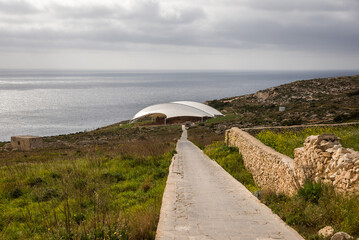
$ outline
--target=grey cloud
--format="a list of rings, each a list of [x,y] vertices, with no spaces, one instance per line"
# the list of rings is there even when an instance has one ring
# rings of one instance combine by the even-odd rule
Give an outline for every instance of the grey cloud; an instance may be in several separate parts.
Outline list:
[[[124,42],[150,44],[191,45],[196,45],[195,33],[197,30],[192,24],[198,20],[206,17],[202,9],[194,7],[189,7],[176,10],[175,14],[162,15],[160,11],[160,5],[156,2],[145,2],[129,10],[117,5],[111,7],[107,6],[100,6],[68,7],[53,4],[49,7],[50,11],[42,14],[52,14],[57,17],[48,21],[54,20],[56,24],[60,24],[60,27],[51,27],[34,22],[40,25],[36,28],[32,28],[24,29],[21,25],[10,28],[6,28],[0,29],[0,39],[5,46],[12,45],[22,46],[25,48],[29,46],[34,47],[38,45],[41,47],[65,46],[73,44],[77,47],[74,43],[82,42],[81,46],[86,46],[100,48],[104,46],[108,47],[108,43],[114,44]],[[69,40],[69,44],[64,42]]]
[[[332,52],[347,51],[359,51],[359,25],[354,23],[359,22],[359,9],[347,7],[347,11],[340,10],[331,12],[316,11],[314,6],[311,12],[301,11],[279,11],[277,7],[275,11],[267,10],[264,14],[262,10],[255,9],[247,10],[250,18],[240,16],[236,18],[223,19],[215,23],[211,39],[215,39],[220,43],[219,39],[226,43],[227,46],[243,48],[259,48],[306,51],[328,51]],[[251,3],[255,2],[260,3],[264,1],[251,1]],[[269,1],[275,5],[277,1]],[[295,4],[290,6],[295,10]],[[354,1],[348,1],[355,5]],[[288,5],[289,1],[283,5]],[[257,18],[252,16],[258,16]]]
[[[141,22],[165,24],[172,23],[183,24],[190,23],[204,17],[205,15],[202,9],[198,7],[194,7],[182,9],[177,9],[177,15],[162,16],[160,13],[161,11],[161,7],[159,3],[154,1],[149,1],[147,2],[142,2],[136,5],[131,9],[127,9],[117,4],[110,6],[98,5],[76,6],[66,6],[57,4],[53,4],[50,6],[50,10],[54,16],[62,17],[76,21],[80,21],[83,19],[103,19],[133,22],[137,23]]]
[[[270,1],[266,0],[257,0],[255,1],[248,1],[248,6],[252,8],[257,10],[282,11],[320,12],[334,12],[351,10],[359,8],[359,0],[314,0],[316,1],[309,0],[293,1],[271,0]]]
[[[39,11],[35,6],[28,2],[23,0],[9,0],[11,1],[0,2],[0,12],[7,14],[34,14],[39,12]]]
[[[171,28],[167,26],[167,30],[161,29],[162,30],[157,29],[154,33],[153,29],[147,29],[147,31],[151,31],[151,33],[146,33],[144,29],[140,31],[134,32],[114,26],[101,27],[103,28],[84,30],[80,30],[70,29],[58,31],[48,27],[46,27],[39,29],[33,29],[25,31],[20,31],[4,29],[0,29],[0,47],[4,50],[11,48],[23,49],[33,51],[39,48],[43,50],[54,48],[104,49],[113,50],[126,48],[125,44],[150,44],[159,45],[163,44],[178,45],[192,45],[196,44],[188,33],[175,31],[171,33]]]
[[[265,48],[310,51],[359,51],[359,29],[359,12],[356,8],[358,1],[348,0],[346,5],[343,1],[333,1],[317,0],[322,6],[305,0],[301,1],[304,6],[288,1],[279,1],[258,0],[245,2],[249,8],[240,11],[240,16],[212,15],[206,10],[206,6],[189,6],[175,9],[163,15],[160,2],[154,1],[143,1],[130,8],[126,8],[116,4],[111,6],[97,5],[91,5],[72,7],[55,4],[48,5],[49,11],[38,13],[44,15],[40,22],[35,19],[28,21],[30,28],[23,27],[24,23],[8,22],[12,27],[0,27],[0,41],[3,49],[10,48],[54,48],[58,47],[69,48],[112,49],[123,48],[125,43],[138,44],[206,47],[247,49],[256,48]],[[228,3],[227,9],[234,9],[237,5]],[[41,21],[49,20],[50,25],[42,25]],[[31,27],[32,23],[39,26],[35,29]],[[268,12],[264,15],[260,15],[263,10]],[[345,18],[341,19],[339,14],[343,14]],[[253,18],[257,13],[259,18]],[[235,3],[239,1],[231,1]]]
[[[205,18],[206,16],[203,10],[198,8],[190,8],[192,9],[181,10],[178,16],[172,16],[168,18],[168,22],[184,24],[189,23],[191,23],[197,20]]]
[[[74,7],[61,5],[57,4],[52,4],[49,8],[50,12],[55,16],[63,18],[78,19],[91,19],[106,18],[110,18],[114,17],[114,15],[119,13],[124,11],[121,7],[117,6],[110,8],[106,6],[97,5],[97,6],[93,5],[81,6]]]
[[[285,49],[294,50],[321,51],[325,50],[336,51],[359,51],[359,28],[349,25],[336,22],[328,22],[328,25],[320,24],[294,24],[286,26],[274,21],[257,21],[250,23],[242,24],[225,22],[218,25],[218,28],[222,28],[221,33],[222,39],[226,39],[228,45],[234,47],[239,46],[253,48],[264,48]]]

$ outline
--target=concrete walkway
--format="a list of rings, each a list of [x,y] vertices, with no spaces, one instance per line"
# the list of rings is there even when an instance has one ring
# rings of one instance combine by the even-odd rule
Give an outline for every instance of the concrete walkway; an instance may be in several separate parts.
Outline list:
[[[187,139],[187,131],[184,129],[182,136],[177,145],[177,154],[174,158],[171,165],[163,200],[160,218],[156,236],[157,240],[184,239],[193,240],[191,239],[214,239],[222,240],[227,239],[285,239],[292,240],[303,239],[298,233],[284,223],[277,215],[273,214],[269,208],[262,204],[241,184],[232,177],[214,161],[210,159],[198,148]]]

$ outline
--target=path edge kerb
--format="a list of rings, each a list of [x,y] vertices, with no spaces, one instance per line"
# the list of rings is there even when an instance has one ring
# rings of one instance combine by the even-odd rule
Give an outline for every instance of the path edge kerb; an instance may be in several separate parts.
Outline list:
[[[160,239],[163,235],[165,231],[166,221],[165,222],[166,215],[170,212],[171,206],[171,200],[169,199],[172,199],[176,197],[176,190],[175,192],[176,184],[176,176],[175,178],[176,173],[173,172],[173,166],[175,161],[178,156],[178,154],[174,154],[174,155],[171,160],[171,163],[169,167],[169,172],[167,177],[166,184],[163,195],[162,199],[162,203],[161,205],[159,221],[157,226],[155,239]]]

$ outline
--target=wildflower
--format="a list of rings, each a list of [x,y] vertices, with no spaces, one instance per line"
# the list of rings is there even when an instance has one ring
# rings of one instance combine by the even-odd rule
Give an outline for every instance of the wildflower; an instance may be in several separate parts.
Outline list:
[[[74,214],[74,217],[76,217],[76,214]]]
[[[50,231],[50,228],[48,228],[48,231]]]
[[[114,232],[114,235],[118,234],[116,233],[118,232]]]

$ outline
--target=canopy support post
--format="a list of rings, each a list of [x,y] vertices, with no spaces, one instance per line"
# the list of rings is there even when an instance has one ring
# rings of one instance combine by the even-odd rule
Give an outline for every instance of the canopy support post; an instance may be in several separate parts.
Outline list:
[[[167,118],[164,119],[164,123],[166,126],[166,122]]]
[[[203,115],[201,118],[201,122],[203,122]]]

